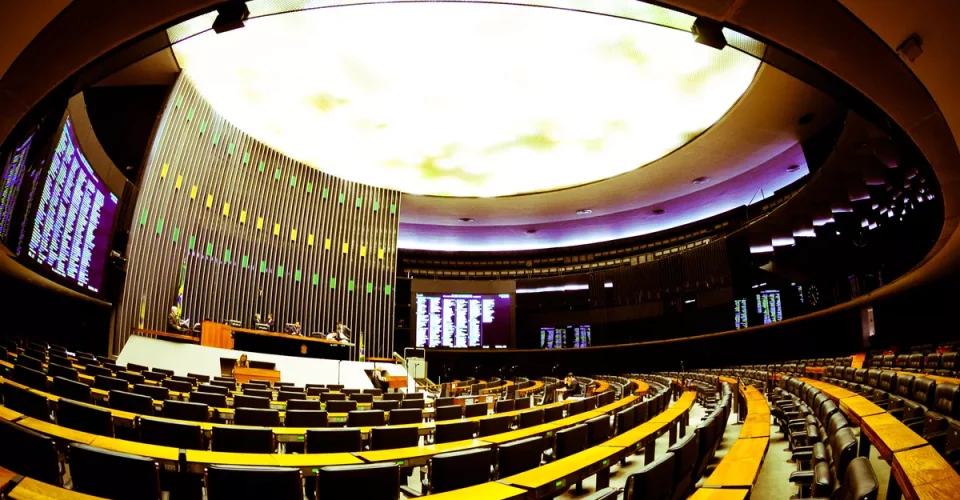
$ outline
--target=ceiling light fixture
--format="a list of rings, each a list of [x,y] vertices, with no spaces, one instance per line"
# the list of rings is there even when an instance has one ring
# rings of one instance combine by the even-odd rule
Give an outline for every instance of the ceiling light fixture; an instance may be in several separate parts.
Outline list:
[[[528,235],[533,235],[537,233],[539,231],[536,229],[528,229],[524,232]]]
[[[577,216],[578,215],[588,215],[592,213],[593,212],[592,209],[580,209],[576,211]]]
[[[218,14],[212,26],[215,33],[219,34],[244,27],[244,23],[248,18],[250,13],[244,0],[237,0],[235,1],[229,1],[222,4],[217,8]]]
[[[710,182],[710,178],[708,177],[703,176],[695,179],[691,182],[695,185],[699,185],[704,184]]]
[[[800,170],[801,166],[798,164],[793,164],[795,165],[791,165],[786,168],[787,172],[796,172]]]
[[[467,217],[463,217],[458,219],[459,222],[466,223],[474,222],[474,219],[472,218]]]
[[[665,213],[665,209],[659,208],[657,209],[652,210],[652,214],[657,215],[662,215]]]
[[[695,20],[692,27],[692,33],[695,38],[695,42],[721,51],[728,44],[722,31],[724,26],[720,22],[707,18],[700,17]]]

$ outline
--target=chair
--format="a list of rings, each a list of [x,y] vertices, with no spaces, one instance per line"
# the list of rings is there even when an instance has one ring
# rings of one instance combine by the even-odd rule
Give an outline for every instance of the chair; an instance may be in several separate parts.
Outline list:
[[[348,388],[350,389],[342,389],[340,392],[349,396],[362,393],[362,389]]]
[[[403,427],[390,426],[386,427],[374,427],[371,431],[371,439],[370,450],[376,450],[412,447],[418,446],[420,437],[418,428],[414,427]]]
[[[516,399],[515,400],[515,410],[528,409],[531,407],[531,397],[521,397]]]
[[[51,377],[61,377],[73,381],[79,381],[79,375],[76,369],[52,363],[48,365],[47,375]]]
[[[391,411],[389,415],[389,425],[419,424],[423,421],[422,410],[414,408],[412,409],[399,409]]]
[[[127,363],[126,367],[128,371],[137,372],[141,373],[150,369],[147,366],[141,365],[134,363]]]
[[[363,389],[363,394],[369,394],[376,397],[376,396],[380,396],[382,395],[382,391],[383,390],[374,388],[375,389]]]
[[[249,396],[260,397],[268,400],[269,401],[273,399],[273,393],[270,389],[248,388],[243,388],[243,395]]]
[[[232,391],[236,390],[236,385],[235,381],[218,380],[216,379],[209,382],[209,385],[212,385],[224,388],[228,391]]]
[[[434,435],[434,443],[439,444],[457,441],[473,439],[478,427],[477,422],[471,421],[463,421],[459,422],[440,424],[436,425]]]
[[[597,396],[590,396],[582,400],[584,404],[584,411],[591,411],[597,408]]]
[[[183,393],[187,393],[191,392],[193,388],[192,384],[188,382],[170,379],[166,379],[162,380],[162,386],[172,391]]]
[[[129,412],[147,416],[153,415],[154,409],[153,399],[145,395],[132,393],[124,391],[111,390],[108,394],[110,408]]]
[[[474,403],[465,405],[464,410],[464,416],[468,418],[484,416],[488,414],[488,407],[486,403]]]
[[[425,394],[422,392],[415,392],[413,393],[406,393],[404,397],[404,399],[425,399]]]
[[[457,403],[455,403],[455,397],[439,397],[434,400],[434,406],[436,407],[453,405]]]
[[[389,400],[402,401],[404,398],[404,393],[394,392],[396,393],[386,393],[382,395],[382,399],[385,400]]]
[[[372,409],[377,410],[391,411],[400,408],[400,401],[386,400],[377,400],[372,402]]]
[[[385,412],[381,410],[354,410],[348,412],[347,419],[347,427],[369,427],[382,426],[386,424]]]
[[[950,352],[948,353],[943,353],[940,362],[940,369],[936,370],[937,375],[946,376],[954,376],[954,375],[960,366],[960,361],[958,361],[958,356],[960,356],[957,352]]]
[[[401,401],[401,409],[411,409],[416,408],[421,410],[425,408],[425,400],[421,399],[405,399]]]
[[[162,413],[163,417],[173,419],[200,422],[207,422],[209,419],[209,406],[203,403],[192,401],[184,401],[168,400],[163,403]]]
[[[638,472],[629,476],[626,483],[624,494],[624,500],[670,500],[675,468],[675,458],[673,454],[668,452],[653,462],[645,466]]]
[[[390,463],[375,463],[377,464],[333,466],[321,467],[318,471],[316,479],[318,498],[327,499],[353,498],[357,496],[357,485],[362,485],[362,497],[366,500],[394,500],[399,498],[400,488],[400,470],[397,465]]]
[[[924,418],[923,434],[929,441],[929,437],[939,433],[945,433],[951,421],[955,419],[960,411],[960,389],[956,384],[948,383],[942,383],[936,386],[934,407],[927,411]]]
[[[553,457],[560,459],[574,454],[584,450],[587,446],[588,436],[588,426],[585,424],[579,424],[572,427],[566,428],[556,432],[556,454],[552,453],[552,450],[547,450],[545,454],[548,458]]]
[[[220,394],[225,396],[229,394],[230,390],[229,388],[220,385],[208,384],[200,384],[197,388],[197,392],[202,392],[216,394]]]
[[[268,428],[246,428],[231,426],[213,426],[212,435],[211,450],[216,451],[246,453],[275,453],[275,445],[273,431]]]
[[[270,408],[270,399],[264,397],[245,395],[237,395],[234,397],[233,404],[234,408],[245,408],[268,409]]]
[[[543,451],[550,447],[549,439],[542,436],[528,438],[503,444],[498,447],[498,478],[504,478],[541,466]]]
[[[357,404],[355,401],[341,400],[331,400],[326,403],[326,410],[331,413],[345,413],[357,410]]]
[[[83,493],[100,497],[119,499],[161,499],[159,471],[159,465],[154,460],[129,454],[109,451],[78,443],[70,443],[67,453],[74,490]]]
[[[541,409],[536,409],[534,410],[520,413],[519,418],[519,427],[521,429],[543,424],[544,422],[544,411]]]
[[[18,474],[58,486],[62,485],[59,462],[59,458],[54,439],[35,432],[8,421],[0,420],[0,445],[0,466]]]
[[[164,374],[168,377],[173,377],[175,374],[174,370],[171,370],[163,368],[157,367],[153,367],[152,371],[158,373]],[[130,365],[128,363],[128,369]]]
[[[160,382],[167,379],[167,375],[157,372],[149,371],[145,371],[141,373],[147,381]]]
[[[484,483],[490,480],[490,468],[493,457],[493,447],[481,448],[435,455],[430,460],[428,479],[424,486],[431,493],[439,493]]]
[[[90,387],[85,384],[58,376],[53,379],[51,393],[57,396],[85,403],[89,403],[91,399]]]
[[[341,391],[344,389],[344,385],[340,384],[325,384],[325,387],[332,391]]]
[[[209,393],[205,392],[191,392],[189,395],[189,401],[192,402],[205,404],[213,408],[225,408],[227,405],[226,396],[222,394]]]
[[[349,399],[358,403],[373,403],[373,394],[368,394],[356,393],[349,395]]]
[[[666,451],[673,454],[675,458],[675,468],[673,480],[673,500],[677,500],[686,499],[695,485],[696,481],[693,477],[693,471],[697,461],[699,450],[698,436],[695,432],[691,432]]]
[[[696,432],[698,435],[698,458],[693,477],[699,478],[703,475],[708,465],[713,459],[715,451],[713,444],[718,441],[721,436],[717,434],[717,428],[714,424],[716,421],[715,417],[710,416],[697,427]]]
[[[324,387],[311,386],[308,384],[306,388],[306,394],[309,396],[319,396],[330,391]]]
[[[210,381],[210,376],[206,375],[191,373],[188,372],[187,376],[195,379],[200,382],[206,383]]]
[[[85,364],[85,373],[91,376],[95,376],[99,375],[112,378],[114,376],[112,371],[109,369],[98,365],[90,364]]]
[[[296,468],[276,467],[255,467],[212,465],[206,469],[205,478],[208,500],[231,500],[250,497],[252,493],[259,492],[272,498],[287,500],[301,500],[303,496],[302,476],[300,470]]]
[[[95,388],[107,391],[115,390],[127,392],[129,388],[129,384],[126,381],[109,376],[96,375],[94,378],[94,388]]]
[[[13,380],[19,383],[40,391],[47,392],[47,379],[46,374],[41,371],[33,369],[21,364],[17,364],[14,368],[13,376]]]
[[[284,426],[289,427],[301,427],[306,428],[323,427],[327,427],[328,423],[328,419],[327,412],[322,410],[292,410],[288,409],[285,415]]]
[[[460,405],[449,405],[447,406],[439,406],[435,408],[434,421],[458,420],[461,419],[463,415],[463,411],[464,407]]]
[[[30,355],[23,353],[19,355],[18,354],[17,359],[16,366],[21,366],[35,370],[39,371],[43,371],[43,362],[39,359]]]
[[[66,399],[62,399],[58,402],[57,417],[57,423],[62,426],[88,433],[111,437],[115,436],[111,412],[94,406],[76,402]]]
[[[610,418],[606,415],[600,415],[585,422],[587,429],[587,442],[590,447],[595,446],[609,439],[610,435]]]
[[[8,408],[28,416],[47,422],[51,420],[48,400],[45,396],[5,383],[2,388],[4,401],[4,405]]]
[[[941,354],[936,352],[927,354],[924,360],[922,372],[926,374],[932,374],[936,372],[940,368]]]
[[[142,374],[126,371],[116,371],[116,377],[125,380],[130,384],[136,385],[139,384],[144,384],[145,378]]]
[[[134,385],[134,393],[148,396],[154,400],[161,401],[169,399],[169,389],[165,387],[161,387],[140,383]]]
[[[313,410],[320,411],[322,407],[320,401],[316,400],[298,399],[292,399],[286,401],[286,406],[287,410]]]
[[[645,423],[649,418],[649,406],[647,402],[643,402],[638,404],[633,407],[634,414],[633,419],[633,425],[636,426],[640,424]]]
[[[544,408],[544,423],[547,423],[562,419],[563,417],[563,406],[556,406],[552,407]]]
[[[320,429],[311,429],[307,430],[305,440],[307,453],[326,453],[349,452],[358,452],[362,450],[362,435],[360,429],[356,428],[324,428]]]
[[[252,408],[243,407],[235,409],[234,423],[238,425],[272,427],[276,427],[280,426],[280,420],[279,411],[274,409]]]
[[[69,358],[64,355],[53,353],[49,353],[48,366],[51,364],[57,364],[64,367],[72,368],[72,362]]]
[[[285,402],[291,400],[302,400],[304,397],[304,392],[297,392],[282,390],[277,393],[277,401],[281,401]]]
[[[515,410],[515,400],[510,399],[508,400],[498,400],[495,405],[495,413],[501,413]]]
[[[343,401],[347,400],[346,394],[339,393],[333,394],[335,393],[321,393],[320,396],[321,401],[325,403],[332,401]]]
[[[479,419],[479,437],[485,437],[506,432],[510,429],[510,425],[513,419],[513,416],[503,416],[499,417],[495,417]]]
[[[628,408],[617,412],[615,417],[616,423],[616,434],[619,435],[633,428],[633,420],[634,412],[632,408]]]
[[[150,417],[141,417],[139,421],[140,437],[142,442],[155,445],[198,450],[205,450],[201,425],[160,420]]]

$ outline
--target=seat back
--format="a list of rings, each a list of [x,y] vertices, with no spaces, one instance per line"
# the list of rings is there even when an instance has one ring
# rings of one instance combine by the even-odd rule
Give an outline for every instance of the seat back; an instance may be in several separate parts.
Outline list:
[[[311,429],[307,430],[305,440],[307,453],[325,453],[348,452],[358,452],[362,450],[362,437],[360,428],[333,428]]]
[[[195,392],[190,392],[189,399],[192,402],[202,403],[214,408],[225,408],[227,404],[225,395],[205,392]]]
[[[904,370],[908,368],[909,355],[905,354],[900,354],[896,356],[896,367],[899,369]]]
[[[28,416],[48,422],[50,421],[50,415],[49,402],[45,396],[30,391],[7,383],[2,386],[3,393],[4,405],[8,408]]]
[[[356,401],[340,400],[331,400],[326,403],[326,410],[331,413],[345,413],[357,410],[357,405]]]
[[[404,398],[404,393],[396,392],[392,393],[386,393],[382,395],[382,399],[385,400],[389,400],[402,401]]]
[[[175,371],[173,370],[163,368],[159,367],[153,367],[152,371],[156,373],[160,373],[167,376],[168,377],[172,377],[175,375]],[[129,365],[128,363],[128,367],[129,369]]]
[[[240,394],[233,397],[234,408],[270,409],[270,399],[263,397]]]
[[[845,427],[838,430],[829,440],[832,462],[836,471],[838,483],[842,483],[844,479],[844,475],[850,462],[857,456],[857,439],[851,427]]]
[[[269,427],[276,427],[280,426],[280,417],[279,410],[258,408],[248,408],[242,407],[235,410],[234,420],[236,425],[258,426]]]
[[[896,372],[892,371],[882,371],[879,376],[878,388],[886,392],[891,393],[895,393],[897,386],[897,376]]]
[[[937,386],[936,382],[930,379],[922,377],[914,379],[912,390],[912,399],[916,402],[927,407],[933,406],[935,400],[936,386]]]
[[[208,500],[233,500],[240,498],[250,497],[252,492],[269,492],[269,497],[279,499],[295,499],[299,500],[303,498],[303,492],[301,471],[296,468],[264,467],[252,467],[212,465],[205,470],[205,482]]]
[[[399,409],[390,411],[389,418],[389,425],[417,424],[422,422],[423,418],[423,410],[414,408],[410,409]]]
[[[923,366],[924,357],[922,353],[914,353],[909,355],[907,363],[908,368],[913,371],[920,371]]]
[[[388,411],[399,409],[400,405],[400,401],[392,400],[375,400],[372,404],[372,409]]]
[[[591,411],[597,408],[597,396],[591,396],[583,399],[584,411]]]
[[[869,386],[875,388],[879,386],[879,381],[881,372],[882,371],[876,368],[872,368],[867,370],[866,383]]]
[[[610,435],[610,418],[606,415],[600,415],[585,422],[587,429],[587,445],[590,447],[595,446],[609,439]]]
[[[243,388],[243,395],[259,397],[269,400],[267,401],[272,400],[273,395],[272,391],[267,389],[253,388]]]
[[[77,369],[52,363],[48,365],[47,375],[51,377],[61,377],[73,381],[79,381],[79,375]]]
[[[936,386],[935,397],[933,409],[939,413],[951,418],[957,418],[960,414],[960,389],[956,384],[950,383],[941,383]]]
[[[43,362],[39,359],[26,353],[22,353],[17,356],[16,366],[21,366],[32,369],[32,370],[41,371],[43,370]]]
[[[14,366],[13,380],[28,387],[45,392],[48,391],[47,379],[46,374],[39,370],[30,368],[23,364],[18,364]]]
[[[453,405],[456,404],[455,397],[439,397],[434,400],[434,406],[436,407]]]
[[[122,453],[109,451],[78,443],[70,443],[67,453],[74,490],[83,493],[100,497],[122,499],[161,499],[161,492],[159,474],[159,465],[153,459]]]
[[[85,374],[93,376],[101,375],[105,377],[113,377],[113,372],[108,368],[97,365],[91,364],[85,364]]]
[[[300,400],[304,399],[304,393],[291,391],[282,390],[277,393],[277,400],[279,401]]]
[[[544,413],[542,409],[533,410],[520,413],[519,418],[519,428],[526,428],[545,423],[544,422]]]
[[[375,464],[336,466],[330,466],[319,468],[317,476],[317,484],[318,498],[325,499],[353,498],[358,496],[358,485],[362,485],[362,498],[373,500],[395,500],[399,498],[400,478],[400,468],[394,463],[377,463]]]
[[[673,482],[674,472],[676,468],[674,454],[669,452],[644,467],[640,471],[629,476],[626,483],[624,500],[665,500],[670,498]]]
[[[356,394],[351,394],[349,399],[357,402],[358,403],[373,403],[373,394],[358,393]]]
[[[205,422],[209,420],[209,406],[203,403],[171,400],[164,401],[162,412],[163,417],[172,419],[201,422]]]
[[[910,398],[913,384],[915,379],[916,378],[912,375],[899,374],[897,378],[897,395],[906,398]]]
[[[867,457],[859,457],[850,461],[842,477],[844,477],[838,497],[843,500],[876,500],[879,494],[879,482],[873,469]]]
[[[673,499],[686,498],[695,483],[692,476],[697,461],[699,450],[698,434],[693,432],[678,441],[674,446],[670,447],[667,451],[674,454],[675,458],[674,483]]]
[[[170,379],[165,379],[160,383],[166,388],[170,390],[182,393],[188,393],[192,391],[192,384],[188,382]]]
[[[60,397],[66,398],[85,403],[89,403],[91,399],[90,387],[85,384],[58,376],[53,378],[53,383],[51,389],[51,393]]]
[[[230,392],[229,388],[222,385],[218,385],[212,383],[208,384],[200,384],[197,388],[197,392],[202,392],[206,393],[219,394],[226,396]]]
[[[125,391],[112,390],[108,392],[110,408],[129,412],[147,416],[153,415],[154,410],[153,399],[146,395],[130,393]]]
[[[306,428],[327,427],[328,423],[328,416],[326,411],[320,410],[292,410],[288,409],[285,415],[284,426],[289,427],[302,427]]]
[[[527,409],[531,407],[531,398],[528,396],[524,397],[520,397],[515,399],[515,410]]]
[[[211,448],[214,451],[246,453],[273,453],[275,449],[274,435],[270,428],[248,428],[233,426],[213,426]]]
[[[713,458],[713,442],[717,440],[716,427],[714,424],[714,417],[709,417],[700,424],[696,431],[698,438],[698,457],[693,478],[698,478],[702,476],[708,465]]]
[[[371,431],[371,450],[376,450],[412,447],[418,446],[419,442],[419,430],[415,427],[374,427]]]
[[[544,423],[547,423],[562,419],[563,415],[564,407],[562,406],[556,406],[552,407],[544,408]]]
[[[438,421],[461,419],[463,415],[463,406],[459,405],[449,405],[447,406],[439,406],[435,408],[435,420]]]
[[[500,417],[495,417],[485,418],[478,420],[479,424],[479,437],[485,437],[506,432],[509,430],[513,417],[509,416],[502,416]]]
[[[348,412],[347,423],[347,427],[367,427],[382,426],[386,424],[385,412],[382,410],[356,410]]]
[[[463,421],[436,425],[434,435],[434,442],[438,444],[464,440],[472,439],[477,431],[478,425],[476,421]]]
[[[941,370],[946,370],[954,372],[958,369],[958,352],[950,352],[948,353],[943,353],[941,357],[940,366]]]
[[[579,452],[587,448],[588,436],[588,426],[585,424],[580,424],[561,430],[556,433],[556,458],[561,459]]]
[[[511,399],[504,400],[498,400],[495,405],[495,413],[500,413],[509,411],[513,411],[515,408],[515,400]]]
[[[156,419],[151,417],[141,417],[139,421],[139,429],[142,442],[156,445],[198,450],[206,450],[200,425]]]
[[[57,486],[61,485],[59,458],[54,439],[35,432],[5,420],[0,420],[0,448],[0,466],[18,474]]]
[[[141,373],[147,381],[162,382],[163,380],[167,379],[167,375],[157,372],[145,371]]]
[[[940,369],[941,353],[931,353],[927,354],[924,360],[923,367],[924,372],[932,373],[938,369]]]
[[[487,415],[488,411],[488,407],[486,403],[477,403],[473,404],[469,404],[465,405],[464,410],[464,416],[468,418],[473,417],[477,417]],[[405,399],[404,403],[408,402]]]
[[[320,400],[296,399],[286,400],[286,406],[287,410],[311,410],[320,411],[322,407]]]
[[[642,402],[638,404],[633,406],[633,425],[635,426],[646,422],[649,418],[649,406],[646,402]]]
[[[188,372],[187,377],[191,377],[195,379],[200,382],[206,383],[210,381],[210,377],[207,375],[191,373]]]
[[[633,418],[634,412],[632,408],[627,408],[629,409],[622,410],[616,413],[616,434],[619,435],[633,428]]]
[[[498,478],[504,478],[538,467],[541,463],[543,451],[550,446],[549,439],[542,436],[537,436],[499,445],[498,450]]]
[[[892,354],[885,354],[887,355],[883,355],[883,366],[891,368],[895,367],[895,360],[896,356]]]
[[[333,393],[325,392],[320,394],[320,398],[322,402],[337,401],[343,401],[347,400],[347,395],[342,393]]]
[[[144,384],[145,378],[142,374],[121,370],[116,371],[116,377],[125,380],[130,384],[136,385],[139,384]]]
[[[76,402],[66,399],[62,399],[58,402],[57,417],[57,423],[62,426],[88,433],[111,437],[114,437],[114,427],[110,411],[90,405]]]
[[[134,386],[134,393],[148,396],[155,400],[161,401],[169,399],[169,389],[162,387],[140,383],[135,385]]]
[[[405,398],[405,399],[401,401],[401,409],[410,409],[414,408],[421,409],[425,408],[425,399],[409,399]]]
[[[490,478],[490,469],[493,459],[493,447],[486,447],[468,450],[435,455],[430,461],[429,476],[430,492],[437,493],[453,490],[488,482]]]
[[[583,412],[585,408],[584,400],[576,400],[571,402],[567,406],[567,415],[571,416],[579,414]]]

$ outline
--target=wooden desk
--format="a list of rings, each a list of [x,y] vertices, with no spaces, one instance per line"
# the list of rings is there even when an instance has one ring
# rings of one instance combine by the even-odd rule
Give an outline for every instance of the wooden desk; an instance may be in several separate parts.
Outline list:
[[[805,367],[805,373],[819,374],[823,374],[825,371],[825,367],[814,367],[809,366]]]
[[[597,473],[596,489],[601,489],[609,486],[609,469],[616,461],[619,454],[624,453],[622,448],[600,445],[521,473],[500,480],[500,482],[529,490],[527,498],[540,498],[549,497],[573,484]]]
[[[553,423],[546,423],[522,429],[518,429],[504,433],[478,438],[480,440],[487,443],[496,444],[500,444],[535,436],[551,436],[558,427]]]
[[[355,453],[356,457],[368,463],[389,461],[394,462],[403,467],[425,465],[430,457],[437,454],[485,447],[490,444],[479,439],[472,439],[445,443],[413,447],[384,450],[366,451]]]
[[[56,437],[69,442],[76,442],[84,444],[91,444],[97,436],[93,434],[77,431],[51,423],[39,420],[31,417],[27,417],[16,422],[17,424],[40,433]]]
[[[704,483],[704,487],[713,488],[752,488],[758,475],[770,440],[766,438],[757,438],[755,439],[738,439],[730,449],[713,472]]]
[[[612,403],[596,408],[594,411],[606,414],[610,414],[620,410],[625,407],[630,405],[637,401],[639,397],[634,395],[630,395],[617,400]]]
[[[173,447],[161,446],[119,439],[102,436],[96,436],[90,444],[96,447],[107,450],[141,456],[152,458],[163,462],[160,463],[175,463],[179,457],[179,449]],[[176,471],[175,465],[171,470]]]
[[[641,380],[637,379],[630,379],[630,381],[637,385],[637,389],[632,393],[635,395],[642,396],[646,394],[649,390],[649,384]]]
[[[0,419],[7,421],[13,421],[23,416],[23,414],[10,409],[6,407],[0,406]]]
[[[915,449],[895,453],[892,465],[892,473],[905,497],[909,500],[920,499],[954,499],[960,496],[960,477],[932,446],[923,446]]]
[[[14,472],[9,470],[2,467],[0,467],[0,491],[4,490],[7,484],[18,475]]]
[[[745,500],[749,492],[747,489],[723,489],[701,488],[694,492],[694,494],[687,498],[689,500]]]
[[[234,367],[234,377],[238,383],[245,383],[252,379],[263,380],[274,382],[280,381],[280,372],[274,369],[239,367]]]
[[[234,350],[248,350],[252,352],[269,352],[278,350],[248,349],[249,345],[244,339],[257,338],[263,339],[268,338],[281,339],[293,342],[300,347],[279,349],[284,352],[272,352],[273,354],[290,355],[303,355],[310,346],[323,350],[325,354],[336,354],[340,356],[322,356],[332,359],[345,359],[344,354],[350,352],[347,348],[355,345],[348,342],[341,342],[321,338],[258,330],[232,326],[210,321],[204,321],[201,326],[201,345]],[[315,346],[325,346],[337,348],[337,352]],[[251,336],[237,339],[241,335]]]
[[[132,333],[142,336],[154,338],[167,338],[175,341],[196,344],[201,340],[194,336],[185,334],[173,333],[138,328],[134,328]]]
[[[442,500],[509,500],[522,499],[527,491],[496,482],[487,482],[475,486],[459,489],[429,496],[433,499]]]
[[[862,396],[854,396],[852,397],[840,399],[839,407],[852,421],[858,425],[864,417],[881,414],[886,412],[885,410]]]
[[[600,446],[611,446],[621,448],[625,450],[625,457],[637,452],[641,447],[645,447],[645,451],[644,464],[647,465],[653,462],[654,458],[655,447],[651,445],[657,437],[668,431],[666,428],[667,424],[648,421],[613,438],[601,444]]]
[[[47,484],[30,478],[25,478],[8,494],[8,498],[16,500],[95,500],[101,498]]]
[[[742,426],[738,439],[770,438],[770,413],[750,413],[749,410],[747,416]]]
[[[914,376],[918,378],[925,378],[936,381],[938,384],[943,383],[951,383],[955,384],[960,385],[960,378],[956,378],[950,377],[940,376],[932,374],[927,374],[915,372],[900,371],[896,371],[897,375],[910,375]]]
[[[542,381],[535,380],[531,386],[517,390],[518,396],[524,396],[538,391],[542,389],[544,385]]]
[[[926,445],[927,441],[915,433],[900,421],[888,413],[882,413],[877,415],[864,417],[861,422],[861,435],[866,435],[869,440],[877,449],[881,457],[889,463],[895,453]],[[861,439],[861,454],[863,453],[862,448],[865,448],[863,439]]]

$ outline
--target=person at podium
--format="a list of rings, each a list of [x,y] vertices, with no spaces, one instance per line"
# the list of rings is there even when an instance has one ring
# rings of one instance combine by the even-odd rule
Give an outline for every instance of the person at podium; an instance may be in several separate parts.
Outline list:
[[[168,317],[168,327],[175,332],[180,333],[189,332],[189,319],[180,319],[181,313],[179,309],[176,305],[172,305]]]
[[[301,326],[299,321],[294,321],[296,322],[287,325],[287,333],[294,335],[303,336]]]
[[[267,312],[266,324],[267,324],[270,331],[272,331],[275,325],[275,320],[272,314],[272,313]]]
[[[250,367],[250,363],[246,354],[244,352],[236,362],[235,364],[235,368],[248,368]]]

